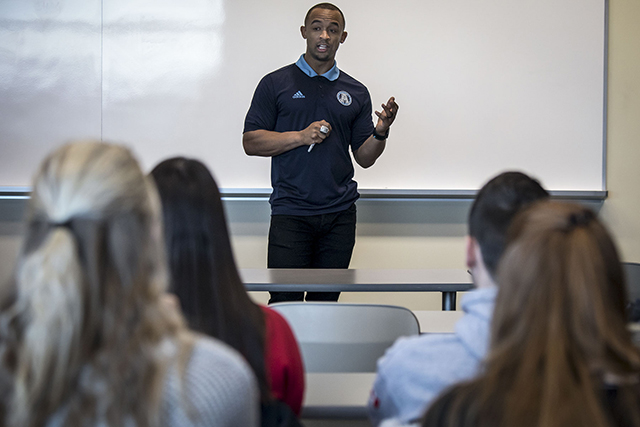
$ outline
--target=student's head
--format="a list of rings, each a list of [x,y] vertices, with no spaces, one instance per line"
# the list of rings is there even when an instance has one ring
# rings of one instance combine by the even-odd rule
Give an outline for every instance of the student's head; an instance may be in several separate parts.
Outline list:
[[[164,224],[164,231],[170,274],[170,291],[177,296],[184,315],[192,329],[220,339],[238,350],[248,361],[258,378],[264,397],[268,394],[264,366],[264,320],[260,308],[250,300],[236,268],[219,189],[207,167],[197,160],[178,157],[166,160],[158,164],[151,173],[160,194]]]
[[[152,418],[160,386],[159,363],[154,353],[161,340],[179,329],[179,320],[160,306],[159,299],[166,286],[165,264],[162,252],[157,249],[162,240],[157,195],[127,148],[98,142],[80,142],[63,146],[45,159],[36,175],[26,217],[26,235],[16,270],[15,285],[1,315],[3,367],[13,374],[13,391],[10,406],[11,420],[17,425],[42,425],[47,418],[64,404],[69,410],[68,416],[79,424],[93,424],[104,404],[106,414],[114,424],[121,424],[126,416]]]
[[[467,256],[468,267],[473,267],[475,263],[480,262],[474,252],[478,247],[483,264],[490,276],[494,279],[498,263],[504,250],[507,230],[516,214],[524,207],[531,203],[548,197],[547,191],[543,189],[538,181],[520,172],[505,172],[493,178],[480,189],[471,208],[468,221],[470,241]]]
[[[170,284],[170,291],[178,296],[185,314],[192,328],[200,331],[215,329],[217,323],[207,307],[224,298],[227,292],[238,292],[234,285],[230,290],[222,288],[231,282],[224,275],[237,276],[236,269],[219,190],[207,167],[199,161],[180,157],[166,160],[158,164],[151,173],[159,192],[162,205],[164,228],[171,277]],[[211,286],[211,279],[219,275],[223,277],[215,286]]]
[[[307,42],[306,56],[307,62],[313,61],[324,62],[333,62],[340,44],[346,40],[347,34],[345,30],[346,23],[342,11],[337,7],[330,3],[321,3],[312,7],[305,16],[304,25],[300,28],[302,36]]]
[[[166,160],[158,164],[151,173],[160,194],[164,224],[164,231],[170,271],[170,291],[178,296],[184,313],[193,329],[216,336],[224,340],[223,332],[224,324],[218,317],[217,310],[224,310],[227,305],[225,301],[235,299],[246,301],[248,297],[242,285],[236,268],[219,189],[214,179],[206,166],[197,160],[179,157]]]
[[[537,358],[556,364],[568,370],[572,361],[580,361],[597,373],[606,372],[621,376],[640,369],[640,360],[635,349],[631,352],[625,317],[626,291],[623,272],[615,245],[607,231],[590,209],[576,204],[544,202],[522,212],[514,221],[507,237],[507,247],[498,270],[500,289],[495,312],[493,334],[494,346],[512,345],[520,341],[523,358]]]
[[[544,426],[553,427],[586,425],[602,427],[614,425],[640,425],[640,409],[638,405],[640,385],[640,352],[634,345],[626,326],[624,277],[615,246],[608,232],[592,211],[580,205],[545,201],[532,205],[517,215],[509,230],[505,250],[497,271],[499,287],[492,324],[491,346],[481,375],[476,379],[456,387],[436,401],[426,415],[424,425],[432,425],[448,411],[449,422],[438,425],[513,426]]]
[[[514,221],[509,231],[506,250],[498,268],[499,291],[492,326],[492,347],[487,368],[498,377],[501,373],[514,379],[516,392],[538,409],[539,425],[609,425],[601,406],[604,384],[625,385],[630,381],[636,387],[640,370],[640,354],[633,344],[626,323],[625,309],[626,293],[623,273],[615,245],[606,229],[591,210],[580,205],[555,202],[543,202],[523,211]],[[525,415],[521,412],[511,412],[511,420],[522,419]],[[639,413],[636,407],[630,415],[639,423]],[[518,382],[526,376],[530,382],[527,387]],[[620,390],[621,400],[628,397]],[[521,425],[517,422],[507,425]]]

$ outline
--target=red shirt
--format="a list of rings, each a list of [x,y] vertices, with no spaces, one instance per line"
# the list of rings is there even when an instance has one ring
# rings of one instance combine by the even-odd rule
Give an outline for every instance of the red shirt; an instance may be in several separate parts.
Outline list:
[[[294,335],[286,320],[279,313],[261,305],[265,318],[266,335],[265,340],[265,366],[272,393],[274,397],[288,404],[294,413],[298,416],[300,415],[304,391],[304,368],[298,345]]]

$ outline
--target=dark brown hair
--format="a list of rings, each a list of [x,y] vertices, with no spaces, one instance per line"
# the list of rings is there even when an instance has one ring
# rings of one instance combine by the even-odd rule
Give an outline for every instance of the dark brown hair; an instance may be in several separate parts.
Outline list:
[[[177,296],[190,328],[222,340],[240,352],[251,366],[259,382],[263,402],[269,400],[270,393],[265,368],[265,320],[261,308],[251,301],[239,276],[233,254],[219,189],[213,177],[205,165],[196,160],[179,157],[163,161],[152,170],[151,174],[156,183],[161,199],[170,275],[170,290]]]

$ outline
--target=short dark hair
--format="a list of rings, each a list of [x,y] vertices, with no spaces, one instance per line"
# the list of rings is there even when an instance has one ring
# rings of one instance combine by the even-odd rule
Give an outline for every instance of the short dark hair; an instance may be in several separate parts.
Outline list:
[[[206,166],[198,160],[176,157],[161,162],[151,172],[161,198],[165,238],[170,276],[170,290],[178,297],[184,315],[191,329],[217,338],[234,348],[245,357],[257,377],[263,401],[268,401],[270,395],[265,364],[265,320],[261,308],[251,301],[239,276],[234,258],[219,189],[213,177]]]
[[[490,275],[494,278],[498,264],[504,250],[507,231],[515,215],[524,207],[536,201],[548,198],[549,194],[542,187],[538,181],[520,172],[504,172],[487,182],[478,193],[469,213],[469,233],[479,244],[484,263]]]
[[[346,27],[346,21],[345,17],[343,13],[338,7],[333,4],[329,3],[319,3],[310,8],[306,15],[305,16],[304,23],[305,27],[307,25],[307,21],[311,13],[314,9],[322,9],[338,11],[340,13],[343,23],[343,31]]]

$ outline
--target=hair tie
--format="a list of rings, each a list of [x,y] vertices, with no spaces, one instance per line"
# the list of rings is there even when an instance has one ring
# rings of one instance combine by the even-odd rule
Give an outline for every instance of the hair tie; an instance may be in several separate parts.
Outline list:
[[[60,222],[49,222],[50,226],[53,228],[63,227],[68,229],[71,230],[71,220],[66,220],[68,221]]]
[[[589,210],[585,210],[578,213],[572,213],[569,217],[569,231],[575,228],[580,227],[584,227],[588,225],[594,217],[593,213]]]

